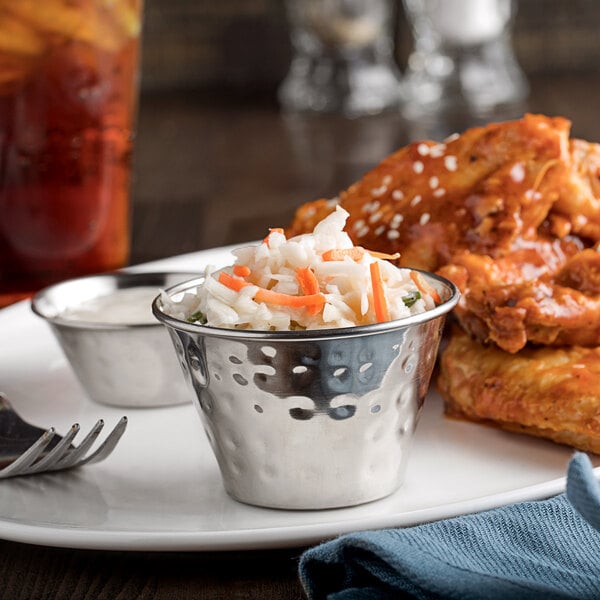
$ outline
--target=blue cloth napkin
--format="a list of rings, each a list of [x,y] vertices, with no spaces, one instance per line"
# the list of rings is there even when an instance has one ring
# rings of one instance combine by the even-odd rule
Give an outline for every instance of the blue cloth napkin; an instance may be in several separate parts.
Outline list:
[[[299,572],[304,589],[311,600],[328,599],[332,600],[405,598],[478,600],[515,598],[524,599],[600,599],[600,483],[595,479],[589,458],[584,453],[576,453],[569,463],[566,493],[547,500],[520,503],[480,513],[408,528],[361,532],[344,536],[306,551],[301,558]]]

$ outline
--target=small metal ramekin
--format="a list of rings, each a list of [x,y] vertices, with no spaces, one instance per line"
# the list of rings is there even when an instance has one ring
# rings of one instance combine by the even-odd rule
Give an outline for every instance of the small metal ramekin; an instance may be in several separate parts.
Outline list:
[[[116,272],[68,280],[51,286],[39,292],[33,298],[31,304],[33,312],[47,321],[60,344],[75,374],[90,398],[98,403],[126,407],[153,407],[179,404],[191,401],[193,396],[186,384],[177,360],[170,347],[169,336],[164,326],[158,321],[148,324],[110,324],[91,322],[64,316],[65,311],[76,307],[82,303],[121,289],[139,287],[156,287],[157,291],[198,276],[198,273],[170,273],[164,272],[142,273]]]
[[[425,279],[438,290],[444,302],[430,311],[396,321],[352,328],[297,331],[254,331],[213,328],[179,320],[164,313],[160,297],[153,302],[154,315],[167,326],[187,380],[195,391],[195,403],[219,465],[226,490],[234,498],[246,503],[282,509],[320,509],[355,505],[385,497],[401,486],[410,443],[431,378],[446,314],[456,305],[459,295],[455,285],[444,279],[424,272]],[[202,282],[202,278],[166,290],[173,299],[185,291],[192,291]]]

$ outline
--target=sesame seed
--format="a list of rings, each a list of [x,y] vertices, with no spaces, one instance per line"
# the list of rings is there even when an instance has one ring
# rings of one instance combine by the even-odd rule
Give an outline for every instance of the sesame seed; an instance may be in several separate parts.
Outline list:
[[[362,208],[362,212],[368,212],[372,213],[378,210],[380,206],[380,202],[376,200],[377,201],[369,202],[365,203]]]
[[[444,158],[444,164],[447,170],[450,171],[456,171],[457,169],[457,157],[452,155],[449,155]]]
[[[389,240],[397,239],[400,237],[400,233],[396,230],[390,230],[387,232],[387,236]]]
[[[423,172],[424,168],[424,166],[423,162],[419,161],[415,161],[413,165],[413,168],[414,172],[418,174]]]
[[[426,143],[422,143],[418,145],[417,150],[418,154],[422,156],[428,156],[429,154],[429,147]]]
[[[438,144],[430,148],[430,156],[434,158],[438,158],[444,155],[446,148],[445,144]]]
[[[380,236],[385,230],[386,229],[384,225],[380,225],[374,230],[374,234],[377,236]]]
[[[443,197],[445,195],[446,191],[444,188],[437,188],[433,193],[433,195],[437,198]]]
[[[356,230],[363,228],[365,226],[365,222],[363,219],[359,219],[354,223],[353,228]]]
[[[417,195],[411,200],[410,205],[412,207],[413,207],[420,203],[422,199],[421,195]]]
[[[430,218],[430,214],[428,213],[423,213],[421,216],[419,221],[422,226],[429,222]]]
[[[585,364],[575,364],[571,366],[573,367],[572,368],[582,369],[586,369]]]
[[[381,187],[372,189],[370,194],[374,197],[379,197],[386,193],[387,191],[387,186],[383,185]]]
[[[453,133],[444,140],[445,143],[447,144],[452,142],[458,139],[461,136],[457,133]]]
[[[369,219],[369,223],[372,224],[376,223],[377,221],[381,219],[382,215],[383,214],[379,211],[377,212],[372,214]]]
[[[514,164],[510,171],[510,177],[515,183],[519,183],[523,181],[525,177],[525,169],[523,163],[519,162]]]
[[[404,197],[404,195],[402,191],[397,189],[392,192],[392,197],[393,199],[398,201],[403,199]]]
[[[438,187],[439,183],[439,178],[435,176],[432,176],[429,180],[429,184],[432,189],[434,189]]]
[[[363,237],[368,234],[370,230],[368,226],[366,226],[357,231],[356,236],[359,238]]]
[[[404,218],[402,214],[395,214],[392,218],[390,222],[390,228],[395,229],[397,229],[402,222],[403,222]]]
[[[530,189],[525,192],[525,197],[530,200],[538,200],[542,197],[540,192]]]
[[[388,186],[392,181],[392,176],[388,175],[387,175],[383,178],[382,183],[383,186]]]

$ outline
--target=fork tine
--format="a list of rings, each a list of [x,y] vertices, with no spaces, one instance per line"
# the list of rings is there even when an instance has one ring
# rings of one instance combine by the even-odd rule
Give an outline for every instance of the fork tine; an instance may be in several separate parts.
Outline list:
[[[41,435],[35,443],[31,446],[17,459],[14,462],[0,470],[0,478],[3,478],[20,475],[32,464],[34,463],[51,441],[55,434],[54,428],[50,428]]]
[[[78,446],[74,448],[72,448],[58,461],[56,466],[61,469],[66,469],[71,467],[87,452],[99,435],[104,426],[104,422],[101,418],[89,432]]]
[[[79,423],[72,425],[69,431],[53,449],[45,456],[37,462],[36,462],[22,472],[25,475],[32,474],[43,471],[50,470],[61,461],[61,460],[68,451],[70,444],[80,429]]]
[[[71,467],[78,467],[86,464],[90,464],[101,461],[111,454],[125,430],[127,426],[128,420],[126,416],[123,416],[104,441],[93,453],[71,465]],[[59,466],[54,466],[54,470],[63,468]]]
[[[10,409],[12,408],[10,404],[6,395],[2,392],[0,392],[0,409]]]
[[[16,476],[34,474],[71,468],[101,461],[111,454],[122,436],[128,424],[127,416],[122,418],[95,451],[86,456],[104,427],[104,421],[99,419],[80,444],[74,446],[73,441],[80,429],[79,424],[74,424],[67,435],[62,437],[56,433],[54,427],[44,430],[25,421],[12,407],[5,394],[0,391],[0,414],[1,438],[0,453],[4,459],[0,464],[0,479]],[[9,460],[14,462],[6,465]]]

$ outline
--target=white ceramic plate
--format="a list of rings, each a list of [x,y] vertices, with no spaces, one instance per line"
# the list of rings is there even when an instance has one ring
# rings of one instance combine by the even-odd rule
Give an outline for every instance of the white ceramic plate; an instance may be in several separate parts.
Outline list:
[[[495,507],[517,501],[543,498],[563,491],[565,468],[573,451],[545,441],[443,418],[442,403],[435,393],[429,394],[417,432],[404,486],[390,498],[358,507],[323,511],[287,511],[258,508],[235,502],[224,493],[216,463],[192,405],[155,409],[117,409],[94,404],[83,394],[47,325],[31,313],[27,302],[0,310],[0,386],[23,416],[41,426],[54,426],[62,433],[75,421],[85,430],[102,416],[111,428],[124,413],[129,416],[129,427],[116,450],[106,461],[70,472],[0,481],[0,538],[60,547],[142,550],[235,550],[307,545],[354,530],[411,525]],[[179,257],[142,267],[201,271],[206,263],[222,265],[232,260],[227,247]],[[600,475],[600,460],[596,458],[596,472]]]

